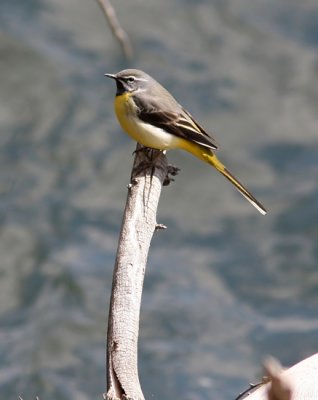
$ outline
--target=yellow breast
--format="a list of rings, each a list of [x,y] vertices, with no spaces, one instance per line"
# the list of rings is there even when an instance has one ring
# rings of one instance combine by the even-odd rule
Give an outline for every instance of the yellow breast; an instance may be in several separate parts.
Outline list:
[[[145,146],[161,150],[166,150],[176,148],[182,148],[183,140],[169,133],[162,129],[140,120],[137,113],[137,108],[130,93],[126,93],[116,96],[114,106],[116,115],[121,126],[133,139]]]
[[[137,110],[135,105],[132,99],[131,100],[131,95],[127,92],[123,94],[115,97],[114,108],[115,108],[115,112],[119,122],[122,127],[128,134],[132,136],[132,131],[131,133],[132,127],[131,121],[137,114]]]

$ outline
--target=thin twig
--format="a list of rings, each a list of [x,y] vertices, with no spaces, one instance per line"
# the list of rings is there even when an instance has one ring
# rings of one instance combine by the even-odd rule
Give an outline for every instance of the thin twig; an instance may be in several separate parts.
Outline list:
[[[133,55],[133,49],[127,34],[121,26],[119,22],[114,9],[109,0],[97,0],[105,15],[107,19],[113,34],[119,42],[122,48],[123,52],[127,59],[131,59]]]

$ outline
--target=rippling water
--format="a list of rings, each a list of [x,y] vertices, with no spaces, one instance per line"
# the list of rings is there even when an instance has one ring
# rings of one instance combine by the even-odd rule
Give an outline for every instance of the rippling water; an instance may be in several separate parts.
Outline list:
[[[116,10],[134,45],[136,55],[130,65],[125,61],[96,3],[84,1],[24,0],[2,0],[0,7],[0,142],[0,274],[0,398],[16,399],[19,394],[27,400],[39,395],[41,399],[99,399],[104,390],[105,362],[105,327],[115,253],[132,161],[131,154],[135,146],[120,130],[112,112],[113,84],[102,76],[130,66],[144,69],[163,83],[217,138],[221,145],[220,157],[269,209],[269,214],[262,218],[221,176],[188,155],[175,151],[168,158],[182,169],[175,183],[163,191],[157,219],[170,228],[156,235],[150,253],[142,307],[139,359],[142,385],[147,398],[230,399],[261,375],[260,362],[268,353],[277,357],[287,366],[317,351],[318,260],[318,112],[318,6],[316,0],[292,1],[231,0],[116,1]]]

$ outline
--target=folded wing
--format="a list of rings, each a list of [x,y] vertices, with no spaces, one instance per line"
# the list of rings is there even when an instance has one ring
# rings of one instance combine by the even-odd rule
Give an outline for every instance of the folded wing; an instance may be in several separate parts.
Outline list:
[[[194,119],[187,111],[181,108],[179,113],[168,111],[161,111],[154,108],[150,110],[145,108],[143,104],[137,104],[139,117],[144,122],[153,125],[166,131],[176,136],[201,145],[211,149],[217,149],[218,145],[214,138],[209,135]]]

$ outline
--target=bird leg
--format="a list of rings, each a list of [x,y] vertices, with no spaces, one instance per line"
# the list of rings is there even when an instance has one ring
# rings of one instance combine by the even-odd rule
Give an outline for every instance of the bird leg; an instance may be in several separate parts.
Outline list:
[[[152,180],[156,168],[163,168],[157,163],[158,159],[165,150],[158,150],[142,146],[138,144],[136,149],[133,154],[136,154],[135,164],[132,171],[131,178],[131,183],[133,184],[135,177],[141,173],[146,171],[147,169],[151,168],[150,176]],[[163,186],[167,186],[174,181],[174,177],[179,173],[180,169],[173,165],[169,164],[168,167],[166,176],[163,183]]]
[[[161,154],[161,151],[159,150],[154,149],[146,147],[138,147],[137,145],[137,147],[133,154],[136,154],[135,164],[132,171],[131,180],[136,176],[150,168],[151,168],[151,178],[153,175],[156,167],[160,167],[161,166],[156,165],[158,159]],[[142,154],[139,158],[145,158],[147,159],[138,160],[138,157],[139,153],[143,153]],[[145,157],[142,157],[143,154]]]

